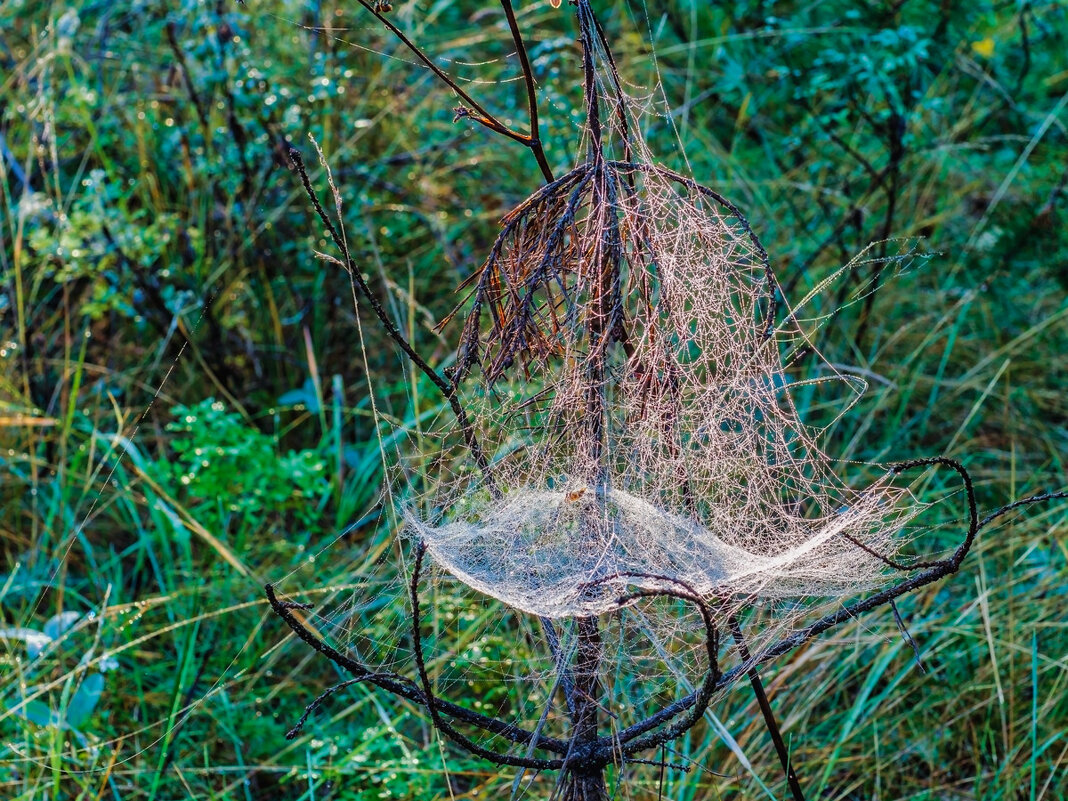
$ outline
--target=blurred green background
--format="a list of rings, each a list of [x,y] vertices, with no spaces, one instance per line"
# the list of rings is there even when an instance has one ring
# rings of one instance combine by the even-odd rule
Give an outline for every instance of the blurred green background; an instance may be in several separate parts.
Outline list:
[[[542,184],[534,159],[524,148],[452,116],[457,101],[356,2],[2,0],[0,25],[0,797],[14,799],[338,799],[507,797],[513,779],[441,743],[412,706],[355,687],[287,743],[282,735],[338,671],[285,633],[262,599],[262,584],[302,571],[291,589],[325,587],[368,600],[349,606],[351,631],[390,630],[405,610],[375,600],[372,576],[394,571],[392,533],[375,511],[382,477],[368,378],[387,434],[438,410],[440,401],[403,371],[397,352],[365,315],[366,373],[347,276],[315,253],[330,249],[283,155],[291,142],[315,165],[310,133],[326,153],[343,198],[348,238],[374,289],[435,365],[446,361],[457,330],[433,331],[456,301],[455,286],[481,264],[502,214]],[[871,389],[827,445],[841,458],[882,462],[941,453],[966,462],[987,508],[1067,483],[1068,432],[1068,5],[1063,2],[695,2],[596,2],[630,91],[644,96],[661,81],[671,115],[651,116],[645,132],[655,153],[740,204],[763,239],[787,298],[799,299],[867,246],[872,259],[914,250],[906,268],[866,296],[877,263],[859,266],[812,301],[818,313],[843,308],[816,336],[827,361],[870,378]],[[768,672],[767,681],[810,799],[1066,798],[1068,783],[1068,555],[1065,508],[1052,505],[1003,522],[978,544],[959,575],[900,604],[929,670],[922,675],[885,611],[810,644]],[[737,686],[713,705],[730,738],[705,725],[677,745],[682,758],[701,763],[688,773],[634,767],[617,789],[617,798],[783,798],[782,775],[748,690]],[[526,123],[525,96],[505,19],[495,2],[396,2],[391,17],[483,104],[520,130]],[[516,4],[537,79],[549,160],[558,173],[574,164],[581,129],[580,58],[571,15],[542,1]],[[496,609],[480,605],[464,625],[487,651],[510,648]]]

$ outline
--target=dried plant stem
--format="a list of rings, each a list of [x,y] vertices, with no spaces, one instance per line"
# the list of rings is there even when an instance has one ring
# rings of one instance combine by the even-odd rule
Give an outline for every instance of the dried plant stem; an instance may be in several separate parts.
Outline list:
[[[345,267],[359,291],[367,300],[386,333],[401,349],[409,359],[438,389],[449,404],[456,418],[466,445],[476,463],[486,476],[490,490],[495,493],[499,492],[489,473],[489,462],[454,386],[429,365],[401,332],[364,279],[359,267],[352,258],[346,241],[325,211],[312,184],[301,154],[294,148],[290,148],[289,156],[300,177],[304,189],[317,215],[327,229],[331,239],[343,256]]]
[[[501,4],[508,22],[523,73],[527,96],[530,134],[525,143],[532,151],[546,181],[550,183],[554,180],[552,171],[548,163],[541,139],[535,81],[524,42],[515,15],[511,0],[501,0]]]
[[[737,618],[733,613],[728,618],[728,624],[738,647],[740,656],[747,667],[746,672],[769,733],[786,776],[789,787],[795,801],[804,801],[804,796],[790,758],[789,752],[786,746],[766,693],[756,665],[752,663],[752,657]]]
[[[415,55],[417,59],[454,92],[465,105],[458,112],[458,117],[468,118],[489,129],[522,144],[531,150],[546,181],[550,183],[553,179],[539,135],[533,76],[511,4],[505,0],[502,3],[520,59],[528,92],[531,134],[524,134],[514,130],[499,120],[462,88],[378,8],[376,3],[365,0],[358,0],[361,6],[374,16]]]

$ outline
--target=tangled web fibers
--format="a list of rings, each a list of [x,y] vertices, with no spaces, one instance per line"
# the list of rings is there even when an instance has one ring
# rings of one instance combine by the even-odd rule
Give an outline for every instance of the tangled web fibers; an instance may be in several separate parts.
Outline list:
[[[453,380],[471,418],[468,440],[480,441],[488,465],[474,470],[469,454],[448,455],[460,440],[455,431],[441,431],[443,480],[408,518],[410,531],[424,542],[437,565],[477,590],[526,613],[552,618],[593,616],[618,608],[623,588],[678,589],[677,580],[713,599],[843,597],[887,580],[885,561],[905,544],[904,527],[918,507],[906,490],[893,487],[888,476],[860,490],[847,487],[800,418],[792,396],[798,386],[783,367],[783,349],[806,343],[792,316],[777,314],[777,287],[765,251],[738,209],[720,195],[655,163],[634,131],[639,121],[610,70],[594,73],[616,100],[602,128],[597,86],[588,81],[587,160],[533,195],[504,218],[501,233],[482,268],[471,277]],[[603,151],[615,148],[625,158],[611,161]],[[585,42],[593,60],[597,42]]]
[[[625,583],[657,586],[657,579],[633,577],[635,573],[681,579],[704,595],[769,597],[848,594],[879,583],[884,565],[875,555],[894,553],[913,504],[885,480],[857,492],[843,485],[796,412],[780,357],[781,339],[799,334],[773,329],[774,283],[743,223],[698,186],[660,168],[604,161],[603,166],[577,170],[524,204],[505,221],[505,232],[476,281],[456,375],[491,464],[487,474],[469,472],[439,499],[440,520],[408,519],[439,565],[472,587],[523,611],[552,618],[595,615],[612,609]]]

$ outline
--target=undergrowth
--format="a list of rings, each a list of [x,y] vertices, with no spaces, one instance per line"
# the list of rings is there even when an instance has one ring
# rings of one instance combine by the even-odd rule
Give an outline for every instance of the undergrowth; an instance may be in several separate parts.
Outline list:
[[[541,183],[530,154],[452,117],[454,101],[359,9],[340,3],[82,1],[0,3],[0,443],[0,796],[13,799],[341,799],[502,797],[513,780],[439,742],[414,707],[355,687],[287,743],[282,736],[320,689],[338,680],[330,666],[284,635],[262,597],[262,584],[296,570],[335,595],[363,592],[360,627],[391,629],[405,614],[377,603],[365,576],[395,569],[392,532],[380,524],[378,433],[387,438],[440,411],[433,393],[401,373],[395,349],[365,326],[378,417],[372,411],[346,277],[314,256],[326,244],[284,157],[311,132],[329,157],[346,203],[350,243],[373,287],[436,365],[449,355],[455,332],[434,330],[493,238],[496,218]],[[797,299],[870,243],[904,237],[927,258],[852,304],[858,273],[822,292],[819,346],[832,364],[868,379],[871,391],[836,430],[826,449],[847,459],[885,461],[939,452],[966,461],[988,506],[1068,484],[1068,236],[1065,231],[1068,148],[1068,9],[1061,3],[649,3],[603,3],[623,74],[664,87],[675,116],[653,120],[645,134],[671,168],[685,168],[676,131],[694,175],[739,202],[761,234],[788,297]],[[911,596],[899,608],[922,653],[922,671],[888,613],[874,613],[798,651],[766,677],[805,788],[822,798],[1063,798],[1068,781],[1068,633],[1064,619],[1068,562],[1063,505],[1006,520],[980,542],[957,577]],[[783,797],[776,759],[749,692],[737,686],[676,749],[689,773],[633,766],[617,797],[681,799]],[[396,4],[395,18],[505,119],[525,114],[505,21],[491,3]],[[543,2],[519,8],[539,86],[550,162],[571,165],[581,112],[576,46],[568,16]],[[487,605],[463,613],[486,649],[500,648],[499,608]]]

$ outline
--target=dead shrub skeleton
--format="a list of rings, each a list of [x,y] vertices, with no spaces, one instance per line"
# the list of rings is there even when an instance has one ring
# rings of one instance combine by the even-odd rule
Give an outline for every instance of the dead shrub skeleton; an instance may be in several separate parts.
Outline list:
[[[605,768],[643,762],[699,723],[715,693],[745,675],[752,685],[795,799],[803,795],[760,680],[757,668],[839,624],[956,572],[984,526],[1015,508],[1067,495],[1052,493],[1026,498],[981,517],[970,477],[960,463],[940,457],[898,463],[864,490],[853,490],[838,478],[794,406],[781,350],[810,346],[790,310],[785,315],[767,253],[741,210],[718,193],[656,163],[637,131],[639,122],[589,0],[575,2],[582,52],[586,119],[583,163],[554,180],[540,141],[534,80],[510,1],[502,0],[527,87],[531,133],[516,133],[481,107],[384,16],[386,8],[360,1],[465,102],[456,113],[531,148],[547,183],[508,215],[484,265],[469,278],[455,365],[443,376],[414,349],[366,283],[339,230],[321,205],[298,153],[291,154],[308,196],[342,256],[342,262],[388,335],[443,394],[455,418],[440,434],[443,450],[462,451],[478,468],[435,490],[425,507],[442,510],[434,520],[405,509],[414,558],[409,587],[415,679],[370,666],[337,650],[311,631],[299,614],[304,605],[283,601],[268,584],[270,606],[302,640],[351,676],[314,700],[288,736],[295,736],[311,713],[339,689],[363,682],[422,706],[444,737],[496,765],[558,773],[557,798],[590,801],[607,798]],[[567,736],[550,736],[543,718],[530,728],[476,711],[437,696],[424,652],[420,587],[428,557],[440,570],[538,620],[554,665],[553,696],[566,707]],[[605,632],[639,632],[655,641],[665,602],[677,615],[679,602],[689,605],[697,639],[691,663],[704,665],[691,691],[624,726],[605,707]],[[949,556],[923,561],[900,553],[922,504],[892,482],[902,473],[937,466],[958,474],[969,511],[961,543]],[[820,598],[830,608],[812,622],[812,604],[774,619],[744,623],[758,601]],[[719,664],[724,631],[733,639],[740,663],[725,671]],[[461,727],[503,740],[515,750],[492,750]]]

